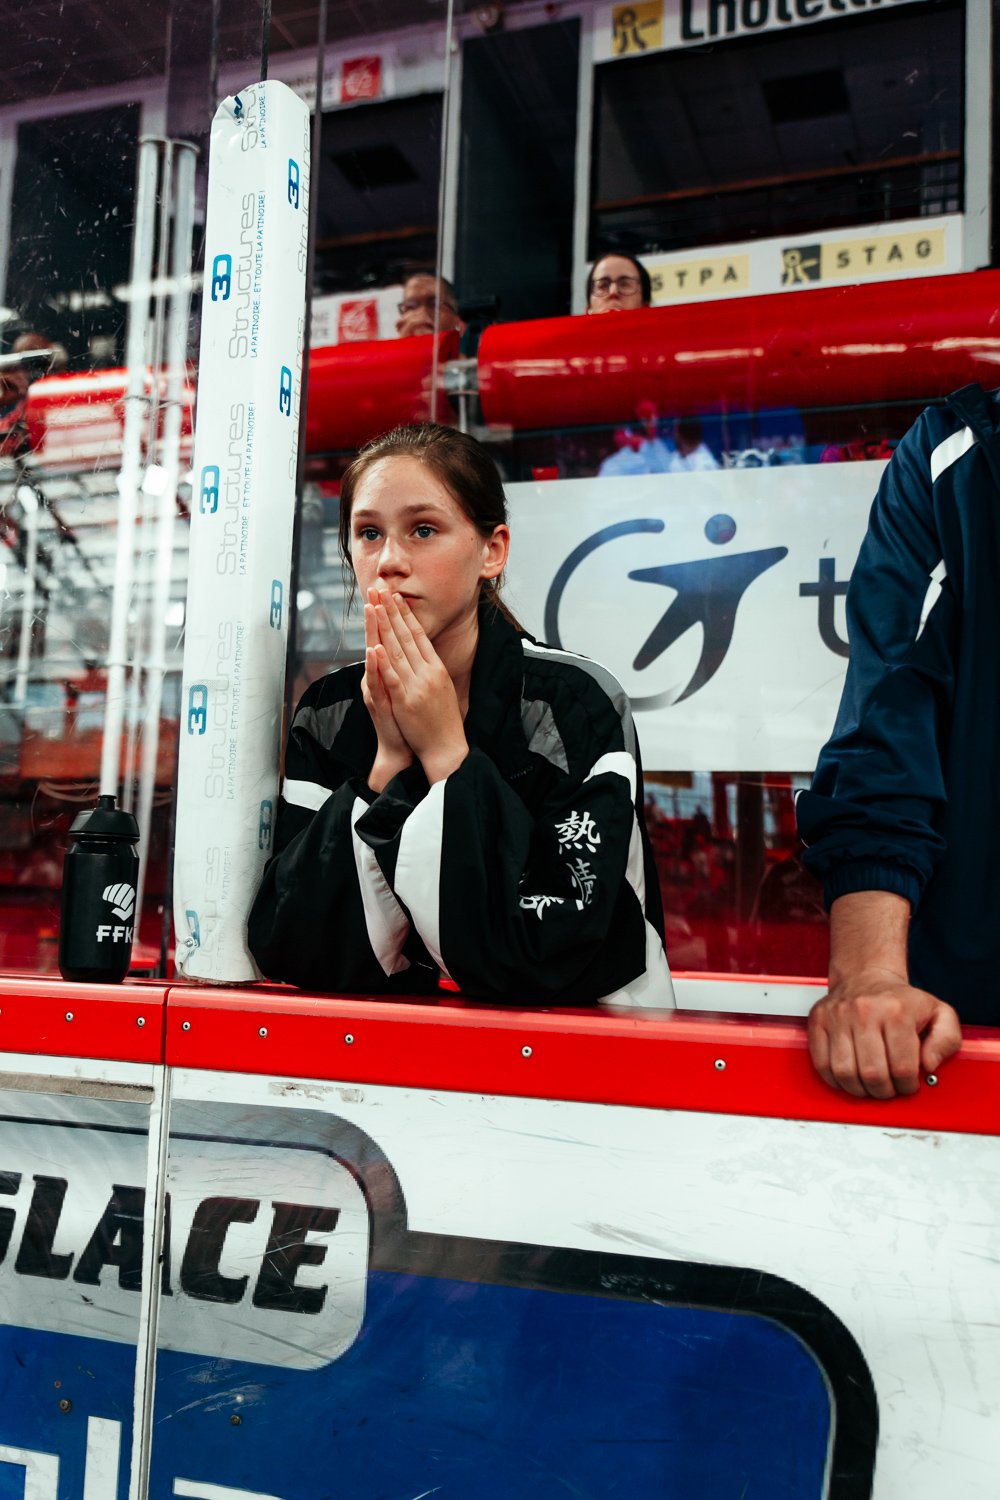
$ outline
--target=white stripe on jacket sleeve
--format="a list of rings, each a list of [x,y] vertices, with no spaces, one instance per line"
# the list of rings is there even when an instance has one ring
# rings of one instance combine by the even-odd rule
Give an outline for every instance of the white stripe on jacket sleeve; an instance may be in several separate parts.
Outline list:
[[[402,952],[410,927],[407,916],[386,880],[373,851],[358,835],[355,825],[369,809],[363,798],[357,798],[352,811],[352,842],[369,943],[386,976],[403,971],[411,965]]]
[[[313,811],[319,810],[332,794],[330,789],[316,782],[286,778],[281,786],[281,797],[286,803]]]
[[[394,889],[409,911],[412,922],[434,962],[444,976],[450,978],[441,953],[440,922],[440,897],[444,810],[446,779],[431,785],[426,796],[408,816],[400,836],[394,875]]]

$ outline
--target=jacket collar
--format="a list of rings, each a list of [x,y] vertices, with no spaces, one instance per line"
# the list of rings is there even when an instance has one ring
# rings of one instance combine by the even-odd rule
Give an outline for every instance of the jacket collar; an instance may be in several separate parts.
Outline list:
[[[521,703],[524,669],[524,659],[520,633],[493,607],[488,605],[479,611],[479,639],[471,678],[469,708],[465,723],[466,734],[470,744],[492,751],[495,756],[503,748],[518,761],[526,759],[526,743],[521,725]]]

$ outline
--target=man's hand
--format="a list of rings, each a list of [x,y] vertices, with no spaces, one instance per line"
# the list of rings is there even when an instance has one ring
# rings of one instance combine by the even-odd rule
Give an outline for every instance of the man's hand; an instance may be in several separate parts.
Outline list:
[[[879,970],[831,985],[830,992],[811,1009],[808,1032],[810,1053],[817,1072],[831,1087],[839,1087],[856,1096],[885,1099],[917,1092],[921,1072],[934,1073],[961,1045],[960,1023],[954,1008],[927,992],[910,986],[902,975]]]
[[[905,898],[884,890],[862,890],[839,897],[831,906],[829,993],[814,1006],[809,1017],[809,1047],[814,1066],[825,1081],[856,1096],[885,1099],[914,1093],[919,1086],[920,1071],[933,1072],[961,1046],[961,1031],[956,1011],[933,995],[909,985],[906,951],[911,907]]]

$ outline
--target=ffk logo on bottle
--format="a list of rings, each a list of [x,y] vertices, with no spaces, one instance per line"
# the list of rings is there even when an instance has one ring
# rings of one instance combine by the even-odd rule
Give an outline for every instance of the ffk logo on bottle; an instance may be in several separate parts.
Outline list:
[[[103,890],[103,899],[111,906],[112,912],[122,924],[128,923],[134,912],[135,900],[135,888],[130,884],[123,882],[109,885]],[[132,926],[101,924],[97,928],[97,941],[102,942],[109,938],[113,942],[124,941],[131,944],[132,938]]]

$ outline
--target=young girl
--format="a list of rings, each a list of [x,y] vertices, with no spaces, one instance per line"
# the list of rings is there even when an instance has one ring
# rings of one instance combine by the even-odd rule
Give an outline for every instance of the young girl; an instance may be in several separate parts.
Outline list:
[[[249,918],[249,945],[264,975],[316,990],[425,992],[449,976],[471,998],[493,1002],[673,1006],[657,880],[643,822],[641,769],[628,699],[611,674],[593,661],[542,646],[520,630],[498,598],[510,540],[502,484],[492,460],[474,439],[449,428],[427,425],[399,429],[369,444],[347,471],[341,489],[340,541],[364,601],[366,660],[321,678],[306,691],[294,717],[287,749],[275,848]]]

